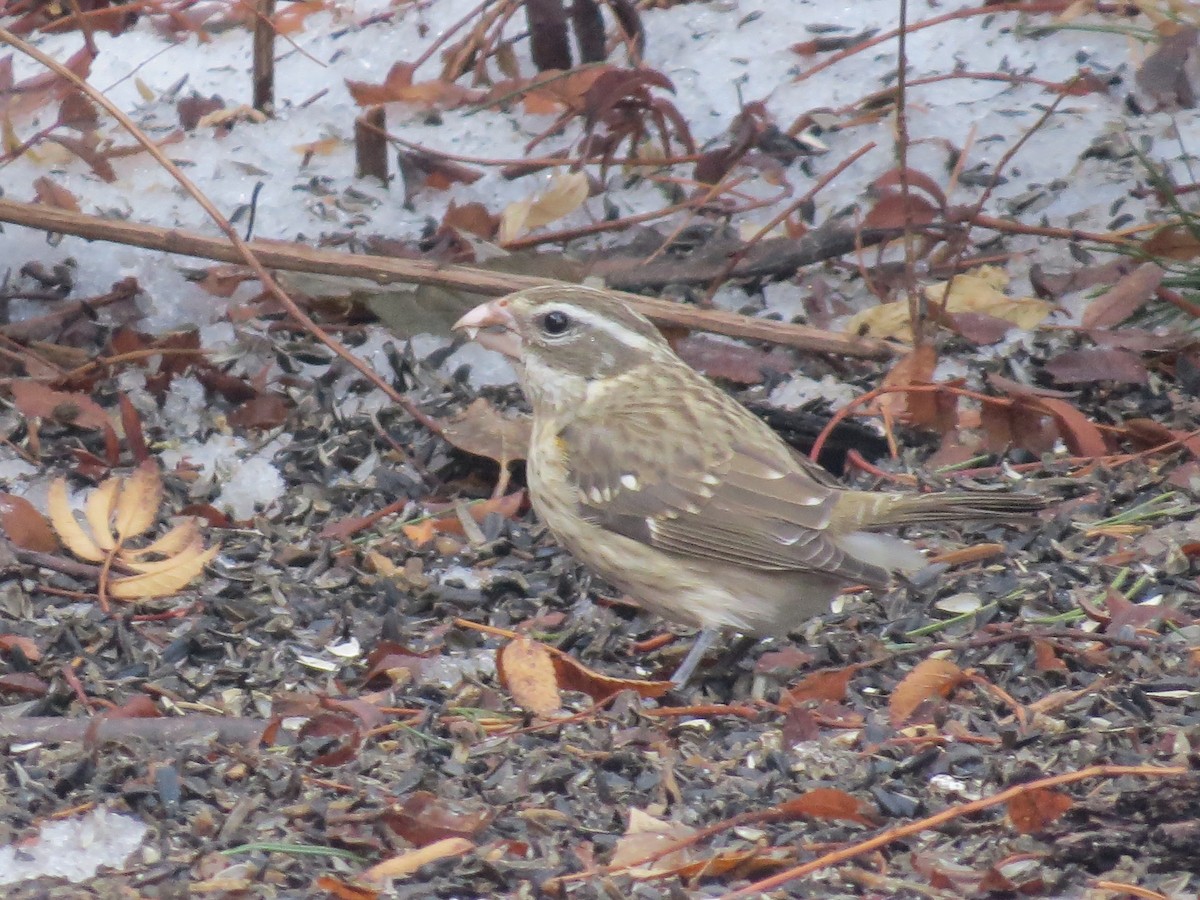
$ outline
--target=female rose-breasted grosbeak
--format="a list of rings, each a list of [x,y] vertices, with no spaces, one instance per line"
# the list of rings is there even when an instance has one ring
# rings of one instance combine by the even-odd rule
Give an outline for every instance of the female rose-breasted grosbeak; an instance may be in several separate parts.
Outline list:
[[[699,637],[673,679],[683,685],[721,628],[758,636],[783,634],[827,609],[838,589],[854,583],[886,588],[894,572],[911,572],[925,565],[920,552],[897,537],[872,533],[872,529],[913,523],[1015,517],[1042,509],[1045,501],[1032,495],[973,493],[914,494],[846,489],[812,461],[793,452],[768,426],[680,359],[652,324],[609,293],[584,287],[550,286],[525,290],[474,307],[455,324],[477,341],[514,359],[534,416],[526,474],[533,508],[558,540],[581,562],[664,618],[701,628]]]

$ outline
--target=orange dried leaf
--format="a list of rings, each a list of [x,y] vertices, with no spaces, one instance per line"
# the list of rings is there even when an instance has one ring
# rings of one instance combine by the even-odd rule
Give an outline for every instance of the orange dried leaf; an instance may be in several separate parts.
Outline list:
[[[803,817],[824,820],[850,821],[866,825],[875,824],[857,798],[847,792],[833,788],[815,788],[780,805],[779,809],[781,818],[788,819]]]
[[[1053,646],[1049,642],[1042,640],[1034,640],[1033,644],[1035,655],[1035,671],[1066,671],[1068,666],[1059,658]]]
[[[1018,795],[1008,802],[1007,809],[1010,820],[1017,831],[1023,834],[1030,834],[1039,832],[1059,818],[1074,805],[1069,795],[1057,791],[1046,789],[1035,789]]]
[[[560,689],[582,692],[598,702],[624,690],[631,690],[645,699],[661,697],[675,687],[674,683],[669,681],[648,681],[614,678],[595,672],[564,653],[554,653],[553,660]]]
[[[402,526],[403,533],[415,547],[421,547],[431,542],[435,537],[437,530],[435,522],[432,518],[426,518],[414,524],[407,524]]]
[[[362,873],[362,878],[373,881],[405,877],[414,873],[424,865],[445,858],[462,856],[474,850],[475,846],[473,842],[461,837],[451,837],[382,861],[371,867]]]
[[[21,548],[34,551],[51,553],[60,549],[60,544],[46,518],[25,498],[9,493],[0,493],[0,528],[11,542]]]
[[[798,684],[789,690],[785,696],[785,704],[798,704],[813,700],[840,702],[845,699],[849,680],[855,671],[854,667],[847,667],[833,672],[818,672],[806,677]]]
[[[74,555],[87,561],[99,563],[105,559],[106,554],[76,519],[68,497],[66,481],[62,478],[56,478],[51,482],[48,492],[48,509],[51,523],[61,540]]]
[[[921,661],[897,686],[893,692],[889,704],[890,721],[895,726],[905,723],[923,702],[934,697],[948,697],[966,677],[960,667],[948,660],[932,658]]]
[[[31,662],[38,662],[42,656],[41,651],[33,640],[27,637],[13,634],[0,634],[0,651],[7,652],[11,651],[14,647],[19,648],[25,659]]]
[[[552,655],[544,644],[522,636],[508,643],[498,652],[496,660],[497,673],[501,684],[508,690],[517,704],[536,715],[548,716],[559,711],[562,704]]]

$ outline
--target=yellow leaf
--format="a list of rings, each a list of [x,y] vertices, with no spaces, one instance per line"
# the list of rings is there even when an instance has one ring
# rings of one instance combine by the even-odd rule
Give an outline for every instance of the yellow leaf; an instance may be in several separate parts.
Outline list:
[[[51,482],[48,493],[48,510],[51,523],[64,544],[75,556],[88,561],[100,563],[105,559],[106,554],[83,528],[76,519],[68,498],[66,479],[56,478]]]
[[[924,293],[930,302],[942,304],[949,313],[973,312],[986,314],[1011,323],[1028,331],[1040,324],[1056,308],[1051,303],[1033,298],[1010,298],[1002,291],[1008,284],[1008,275],[998,267],[984,266],[954,278],[949,284],[944,282],[926,287]],[[846,323],[845,332],[912,342],[912,335],[907,300],[883,304],[857,313]]]
[[[174,554],[161,560],[147,561],[137,561],[125,558],[122,552],[121,559],[132,569],[141,574],[152,574],[171,571],[175,567],[181,565],[187,565],[192,557],[202,554],[205,550],[202,540],[198,536],[193,543]]]
[[[533,199],[523,199],[507,206],[501,217],[499,236],[502,243],[515,238],[525,231],[531,231],[564,217],[577,209],[586,201],[590,190],[587,175],[581,172],[571,172],[554,176],[545,191]]]
[[[119,480],[114,477],[105,480],[89,495],[85,503],[85,515],[96,544],[104,551],[112,551],[116,545],[111,529],[111,521],[120,484]]]
[[[153,554],[164,556],[172,556],[181,552],[194,543],[199,539],[199,530],[198,519],[189,516],[165,534],[147,546],[139,549],[123,548],[121,554],[123,558],[131,559]]]
[[[167,596],[180,590],[202,572],[203,568],[216,554],[219,548],[214,546],[205,550],[188,551],[163,562],[174,563],[174,567],[164,571],[156,571],[114,580],[109,583],[109,597],[121,600],[136,600]]]
[[[144,102],[153,102],[156,98],[156,93],[139,77],[135,77],[134,81],[136,89]]]
[[[130,538],[145,532],[153,525],[163,498],[162,483],[155,463],[147,459],[124,481],[115,509],[115,526],[118,543],[124,543]]]

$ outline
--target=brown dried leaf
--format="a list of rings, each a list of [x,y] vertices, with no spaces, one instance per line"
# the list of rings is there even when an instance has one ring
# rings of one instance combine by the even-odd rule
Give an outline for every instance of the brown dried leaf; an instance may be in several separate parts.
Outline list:
[[[561,700],[553,658],[546,645],[521,636],[507,644],[497,653],[496,662],[497,674],[500,682],[510,693],[518,705],[539,716],[549,716],[561,710]]]
[[[38,552],[54,553],[60,549],[60,544],[46,518],[25,498],[9,493],[0,493],[0,529],[11,542],[21,548]]]
[[[1106,382],[1125,384],[1146,384],[1149,379],[1149,372],[1138,356],[1126,350],[1098,348],[1089,348],[1078,350],[1066,351],[1044,363],[1044,370],[1059,384],[1076,384]]]
[[[21,414],[30,418],[40,418],[84,428],[104,430],[111,427],[108,416],[100,405],[86,394],[54,390],[39,382],[27,380],[19,380],[12,383],[11,388],[14,404]]]
[[[1144,263],[1134,270],[1120,278],[1112,287],[1089,304],[1082,317],[1083,328],[1109,328],[1119,324],[1139,310],[1155,293],[1165,275],[1165,270],[1154,263]]]
[[[1033,644],[1035,656],[1035,670],[1040,672],[1051,671],[1067,671],[1067,666],[1058,656],[1053,645],[1044,640],[1035,640]]]
[[[478,808],[472,809],[458,802],[441,798],[428,791],[417,791],[405,796],[400,802],[393,805],[383,814],[383,820],[390,828],[405,839],[417,846],[426,846],[450,838],[466,839],[475,836],[491,822],[494,813],[486,809]]]
[[[1046,789],[1034,789],[1014,797],[1007,805],[1007,811],[1014,828],[1021,834],[1031,834],[1039,832],[1059,818],[1074,805],[1069,795],[1057,791]]]
[[[524,459],[528,448],[531,430],[531,420],[525,416],[507,416],[502,414],[485,398],[479,397],[462,412],[443,424],[443,437],[453,445],[466,452],[494,460],[503,466],[513,461]]]
[[[499,217],[492,215],[482,203],[472,202],[459,206],[452,200],[442,220],[442,226],[467,232],[487,241],[495,239],[499,224]]]
[[[906,723],[920,705],[929,699],[936,697],[946,698],[966,679],[963,671],[954,663],[948,660],[932,658],[923,660],[896,686],[889,703],[890,719],[894,727]]]
[[[1188,261],[1200,256],[1200,238],[1190,229],[1182,225],[1167,225],[1159,229],[1149,238],[1141,244],[1141,249],[1150,256],[1182,261]]]
[[[617,840],[610,865],[615,868],[629,867],[626,871],[637,877],[643,877],[669,874],[693,861],[686,846],[662,856],[654,861],[634,866],[633,864],[670,846],[684,841],[695,833],[695,829],[681,823],[664,821],[636,808],[630,808],[627,831]]]

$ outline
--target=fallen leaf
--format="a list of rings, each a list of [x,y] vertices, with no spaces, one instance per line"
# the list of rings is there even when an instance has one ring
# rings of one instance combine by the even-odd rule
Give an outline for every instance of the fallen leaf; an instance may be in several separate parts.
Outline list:
[[[1144,263],[1131,272],[1123,276],[1108,290],[1090,302],[1082,317],[1083,328],[1110,328],[1119,324],[1139,310],[1155,293],[1165,275],[1165,271],[1155,263]]]
[[[953,314],[975,312],[1001,319],[1025,330],[1031,330],[1041,323],[1055,308],[1053,304],[1033,298],[1010,298],[1002,292],[1009,282],[1008,274],[998,267],[984,266],[954,278],[949,284],[943,283],[928,286],[924,292],[929,302],[940,304],[946,313]],[[912,334],[907,300],[880,305],[860,312],[850,318],[845,327],[847,333],[897,339],[912,343]]]
[[[454,446],[469,453],[491,459],[504,466],[511,462],[525,458],[531,434],[531,419],[526,416],[510,416],[500,413],[490,401],[480,396],[463,411],[448,421],[444,422],[442,436]]]
[[[432,862],[447,858],[464,856],[475,849],[475,844],[465,838],[451,837],[384,860],[365,870],[361,877],[368,880],[377,881],[405,877],[414,873],[422,867]]]
[[[876,824],[873,817],[868,814],[860,800],[841,790],[834,788],[815,788],[785,802],[779,806],[781,816],[785,818],[806,818],[835,821],[850,821],[866,825]]]
[[[48,520],[25,498],[9,493],[0,493],[0,528],[8,539],[15,545],[24,549],[40,552],[53,553],[59,550],[61,546]]]
[[[545,190],[537,196],[517,201],[508,205],[502,214],[497,239],[503,244],[531,231],[564,217],[579,208],[588,198],[590,187],[587,175],[582,172],[569,172],[555,175]]]
[[[835,671],[817,672],[804,678],[801,682],[787,691],[781,701],[785,705],[801,704],[811,700],[823,700],[840,702],[845,699],[849,681],[856,670],[851,665]]]
[[[538,716],[549,716],[560,711],[562,706],[554,663],[551,655],[545,645],[523,636],[507,643],[497,654],[496,661],[497,674],[500,682],[509,692],[518,705]]]
[[[1046,789],[1034,789],[1016,796],[1007,804],[1008,816],[1015,829],[1021,834],[1033,834],[1041,831],[1059,818],[1074,805],[1069,795],[1057,791]]]
[[[1126,350],[1098,348],[1088,348],[1064,352],[1047,361],[1042,368],[1059,384],[1071,384],[1104,382],[1122,384],[1146,384],[1149,379],[1149,372],[1138,356]]]
[[[893,690],[889,703],[890,719],[894,727],[906,723],[922,703],[935,697],[946,698],[965,680],[965,674],[954,662],[936,658],[921,660]]]
[[[463,839],[474,836],[484,829],[493,820],[493,813],[487,809],[440,797],[428,791],[415,791],[391,806],[383,814],[383,820],[389,828],[405,839],[417,846],[433,845],[447,839]]]

